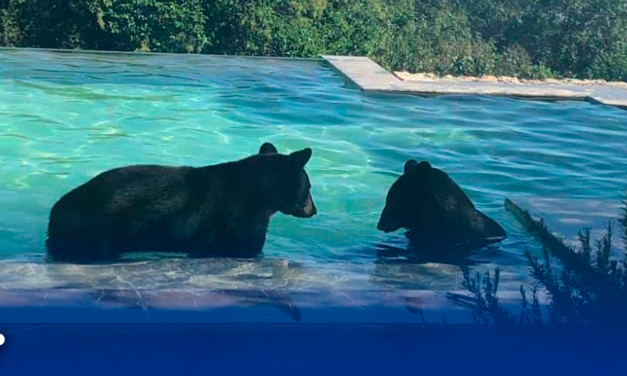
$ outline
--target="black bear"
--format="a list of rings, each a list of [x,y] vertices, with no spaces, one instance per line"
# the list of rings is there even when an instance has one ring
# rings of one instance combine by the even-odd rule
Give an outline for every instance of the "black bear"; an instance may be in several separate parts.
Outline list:
[[[391,232],[403,228],[408,229],[406,235],[412,248],[416,249],[429,248],[468,248],[483,246],[503,240],[506,236],[505,230],[495,221],[478,211],[462,189],[443,171],[433,167],[426,161],[419,163],[414,160],[408,160],[404,167],[404,173],[391,187],[377,227],[380,231]]]
[[[64,195],[51,209],[46,246],[50,259],[58,261],[81,262],[115,261],[123,252],[185,252],[191,257],[223,256],[232,257],[253,257],[262,251],[270,218],[277,211],[300,218],[310,218],[317,213],[310,191],[310,182],[304,167],[311,157],[313,151],[307,148],[289,155],[279,154],[272,144],[264,143],[257,154],[238,161],[202,167],[176,167],[153,165],[138,165],[119,168],[104,172]]]

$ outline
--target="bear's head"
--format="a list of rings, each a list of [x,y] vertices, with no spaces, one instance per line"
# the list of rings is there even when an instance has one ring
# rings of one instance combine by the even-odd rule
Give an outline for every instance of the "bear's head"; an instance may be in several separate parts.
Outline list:
[[[388,193],[385,206],[377,226],[378,230],[386,232],[392,232],[402,228],[408,228],[417,225],[419,220],[416,216],[427,209],[424,205],[430,205],[429,199],[432,194],[429,189],[428,176],[432,169],[430,164],[425,161],[419,163],[412,159],[407,161],[404,167],[404,172],[391,187]]]
[[[409,229],[408,238],[425,242],[432,241],[439,244],[449,243],[454,244],[487,244],[501,240],[506,237],[505,230],[495,221],[476,209],[474,205],[462,189],[443,171],[433,167],[425,161],[419,163],[414,160],[408,160],[404,167],[404,172],[392,186],[387,197],[385,206],[377,226],[379,231],[390,232],[403,228]]]
[[[309,148],[294,152],[288,155],[279,154],[275,146],[270,143],[265,143],[260,147],[259,156],[270,162],[269,168],[264,174],[263,185],[267,188],[266,198],[271,207],[287,215],[291,215],[300,218],[310,218],[317,214],[317,210],[310,192],[311,186],[308,176],[304,168],[312,156],[312,150]]]

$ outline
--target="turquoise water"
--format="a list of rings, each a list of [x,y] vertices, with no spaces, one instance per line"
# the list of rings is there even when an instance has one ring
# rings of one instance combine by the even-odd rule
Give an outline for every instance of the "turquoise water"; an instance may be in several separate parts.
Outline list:
[[[171,55],[67,53],[32,50],[0,50],[0,208],[0,287],[7,289],[62,287],[229,288],[275,286],[297,289],[413,289],[439,291],[458,289],[461,273],[457,266],[434,263],[418,264],[405,259],[383,260],[376,257],[372,244],[403,242],[402,234],[385,235],[375,229],[387,192],[408,158],[426,160],[449,173],[466,191],[478,208],[501,223],[510,235],[499,247],[479,251],[471,259],[479,264],[476,270],[502,269],[503,288],[514,291],[529,278],[523,251],[539,248],[503,208],[505,196],[542,215],[556,231],[572,240],[581,226],[601,227],[607,219],[617,217],[620,194],[627,185],[627,111],[581,102],[543,102],[502,98],[366,94],[345,84],[345,79],[321,61]],[[48,265],[43,262],[45,230],[50,207],[64,193],[102,171],[124,165],[145,163],[200,166],[239,159],[256,152],[263,141],[271,141],[284,153],[311,146],[314,155],[307,168],[319,214],[308,221],[279,214],[273,217],[263,256],[256,260],[191,260],[161,257],[116,265],[96,266]]]

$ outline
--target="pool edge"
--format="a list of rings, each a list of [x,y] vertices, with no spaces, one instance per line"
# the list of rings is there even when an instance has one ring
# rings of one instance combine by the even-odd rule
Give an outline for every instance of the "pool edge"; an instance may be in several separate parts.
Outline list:
[[[367,57],[357,56],[344,56],[322,55],[323,59],[333,68],[345,77],[362,91],[401,94],[441,95],[482,95],[543,100],[579,100],[618,108],[627,109],[627,90],[612,87],[600,86],[584,86],[561,84],[527,84],[464,82],[465,83],[403,81]]]

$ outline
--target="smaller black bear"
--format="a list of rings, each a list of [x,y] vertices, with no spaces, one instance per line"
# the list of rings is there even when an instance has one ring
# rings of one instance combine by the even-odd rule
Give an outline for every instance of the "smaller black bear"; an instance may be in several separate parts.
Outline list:
[[[426,161],[419,163],[414,160],[408,160],[404,167],[404,173],[391,187],[386,200],[386,204],[376,228],[387,233],[403,228],[408,229],[406,235],[413,249],[432,248],[480,247],[503,240],[506,236],[506,232],[499,224],[476,209],[471,201],[460,187],[444,171],[434,168]]]
[[[270,218],[277,211],[300,218],[310,218],[317,213],[310,191],[310,181],[304,168],[313,153],[309,148],[287,155],[279,154],[272,144],[266,143],[261,146],[259,153],[238,161],[203,167],[176,167],[153,165],[140,165],[118,168],[104,172],[66,194],[53,207],[50,214],[46,244],[49,257],[57,261],[84,262],[115,261],[123,252],[185,252],[191,257],[223,256],[234,257],[253,257],[262,251]]]

